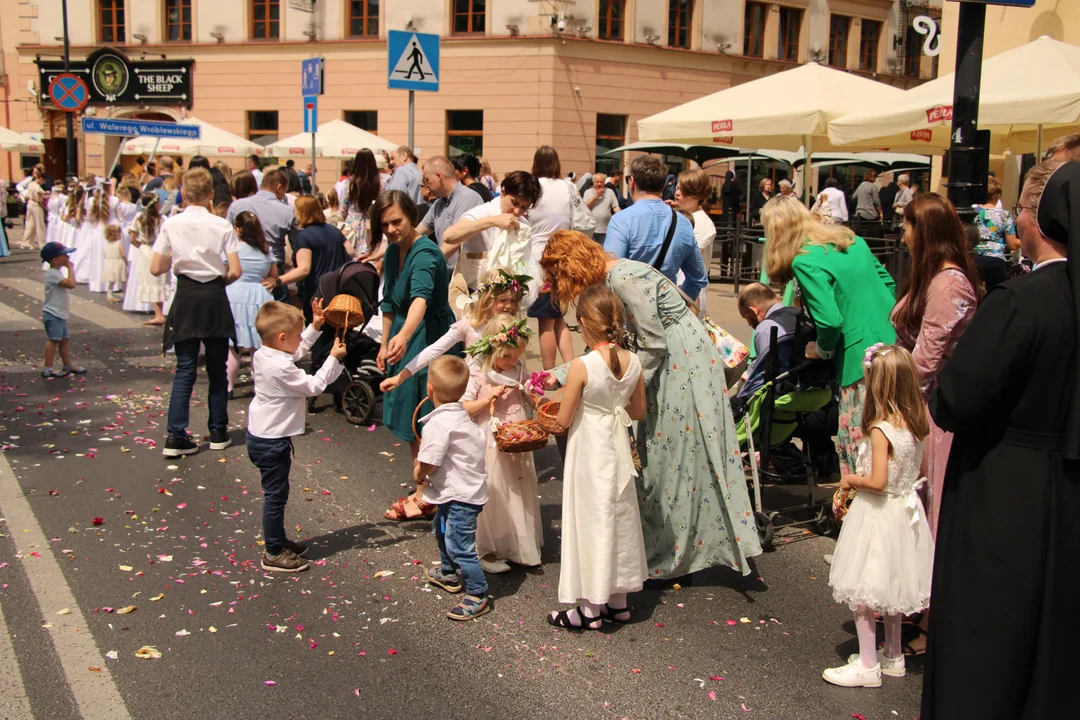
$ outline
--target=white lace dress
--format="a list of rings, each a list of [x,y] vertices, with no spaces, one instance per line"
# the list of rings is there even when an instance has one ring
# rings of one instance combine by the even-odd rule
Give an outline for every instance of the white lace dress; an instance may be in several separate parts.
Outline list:
[[[934,547],[924,509],[916,490],[920,477],[920,467],[925,442],[917,442],[912,434],[887,422],[875,424],[887,437],[892,446],[892,456],[889,461],[887,485],[881,493],[860,488],[845,518],[835,550],[829,580],[835,600],[852,608],[862,604],[883,614],[912,614],[929,606]],[[870,475],[871,455],[868,437],[860,451],[858,473]]]

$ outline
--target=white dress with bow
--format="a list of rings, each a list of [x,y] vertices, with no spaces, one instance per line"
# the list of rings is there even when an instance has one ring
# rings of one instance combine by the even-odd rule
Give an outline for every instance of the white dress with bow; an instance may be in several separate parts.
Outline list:
[[[570,428],[564,470],[561,567],[559,590],[559,602],[575,603],[582,598],[594,603],[606,603],[611,595],[640,591],[648,572],[628,429],[632,422],[625,408],[637,384],[642,369],[637,356],[633,354],[621,378],[614,377],[601,353],[593,352],[582,357],[588,376],[577,412]]]

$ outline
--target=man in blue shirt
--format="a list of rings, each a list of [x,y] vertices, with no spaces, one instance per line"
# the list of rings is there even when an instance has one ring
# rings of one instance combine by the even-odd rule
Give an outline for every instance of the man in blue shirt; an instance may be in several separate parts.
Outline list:
[[[279,274],[284,272],[286,239],[290,233],[297,229],[293,211],[285,200],[287,182],[284,174],[280,169],[264,173],[261,188],[255,195],[237,200],[230,205],[226,215],[226,220],[235,225],[235,216],[244,211],[252,211],[259,220],[271,251],[278,266]],[[274,289],[273,295],[276,300],[284,300],[287,296],[287,288],[281,286]]]
[[[410,148],[401,146],[391,153],[391,161],[394,167],[393,173],[387,185],[387,190],[400,190],[404,192],[418,205],[423,202],[421,194],[421,187],[423,180],[423,176],[417,165],[417,159]]]
[[[693,227],[687,218],[677,213],[661,199],[668,173],[667,165],[657,157],[642,154],[631,163],[630,194],[634,202],[630,207],[614,215],[608,225],[604,249],[616,257],[634,260],[653,266],[674,282],[680,269],[686,277],[681,288],[689,297],[696,298],[709,284],[703,259],[694,236]],[[672,222],[676,223],[674,235],[665,255],[660,259],[662,247]]]

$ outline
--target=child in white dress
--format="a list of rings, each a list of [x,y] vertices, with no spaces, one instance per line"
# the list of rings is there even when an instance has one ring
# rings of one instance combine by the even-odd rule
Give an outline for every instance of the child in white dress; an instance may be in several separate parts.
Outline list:
[[[551,613],[547,618],[550,625],[571,630],[600,629],[603,621],[622,623],[630,621],[627,593],[640,591],[648,572],[628,429],[632,420],[642,420],[646,413],[645,391],[639,358],[616,344],[623,335],[624,309],[618,297],[606,286],[594,286],[583,292],[577,304],[577,315],[583,340],[593,351],[571,362],[557,419],[569,431],[564,470],[561,564],[558,596],[561,603],[576,603],[576,608]]]
[[[824,670],[824,680],[843,687],[880,687],[882,674],[902,678],[906,673],[900,638],[902,616],[922,611],[929,605],[934,547],[923,507],[916,490],[929,422],[920,389],[920,374],[910,354],[903,348],[876,344],[867,349],[864,361],[867,390],[861,425],[870,445],[868,454],[865,439],[858,463],[860,474],[842,476],[841,487],[859,490],[847,512],[834,553],[829,581],[835,601],[847,604],[854,612],[860,652],[849,657],[847,665]],[[885,643],[883,651],[877,651],[875,610],[885,619]]]
[[[135,265],[138,278],[138,302],[150,305],[155,316],[142,323],[146,325],[161,326],[165,323],[163,307],[169,288],[171,273],[155,277],[150,271],[153,254],[153,247],[163,220],[159,211],[159,198],[156,192],[151,191],[142,194],[139,205],[139,211],[129,230],[131,245],[137,254]]]
[[[107,293],[107,302],[112,303],[122,302],[112,293],[117,284],[122,287],[127,280],[127,258],[121,240],[121,228],[117,225],[108,225],[104,230],[105,245],[104,252],[104,263],[101,276],[101,282],[105,285]]]
[[[530,333],[526,320],[507,315],[496,315],[485,325],[482,339],[467,348],[471,378],[462,400],[465,411],[484,428],[486,441],[486,465],[489,499],[478,520],[476,538],[478,554],[484,571],[493,574],[505,573],[511,569],[507,561],[526,566],[536,566],[541,563],[542,529],[537,479],[532,452],[508,453],[499,451],[493,433],[500,424],[526,419],[525,404],[529,402],[524,385],[528,378],[523,361]]]

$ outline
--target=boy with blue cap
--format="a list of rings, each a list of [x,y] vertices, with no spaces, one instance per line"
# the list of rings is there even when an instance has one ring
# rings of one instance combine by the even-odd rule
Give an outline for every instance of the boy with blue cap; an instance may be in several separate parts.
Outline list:
[[[44,369],[41,376],[46,378],[65,377],[71,374],[82,374],[86,372],[85,368],[74,366],[70,354],[68,329],[67,324],[69,316],[69,291],[75,289],[75,278],[74,269],[69,257],[74,250],[56,242],[50,242],[45,245],[40,252],[41,259],[49,266],[46,272],[44,282],[44,303],[42,309],[42,319],[48,340],[45,347]],[[63,363],[63,369],[58,373],[53,368],[57,347]]]

